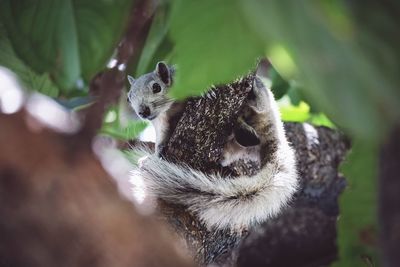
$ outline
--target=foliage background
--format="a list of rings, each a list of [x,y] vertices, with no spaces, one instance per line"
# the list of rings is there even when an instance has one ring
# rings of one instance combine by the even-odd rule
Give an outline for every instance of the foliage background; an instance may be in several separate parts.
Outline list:
[[[254,68],[257,58],[267,56],[275,66],[271,72],[272,88],[280,104],[283,120],[298,121],[338,128],[346,132],[353,140],[353,150],[342,170],[349,185],[341,200],[341,216],[339,220],[339,235],[340,259],[335,266],[365,266],[366,262],[377,264],[376,237],[376,173],[378,145],[400,117],[399,66],[399,22],[396,18],[400,3],[386,0],[384,4],[366,0],[362,5],[353,1],[300,1],[214,0],[192,1],[176,0],[160,2],[139,60],[126,67],[134,77],[150,71],[158,60],[164,60],[179,67],[172,95],[177,98],[198,95],[211,85],[230,81]],[[16,73],[26,89],[48,95],[69,109],[82,109],[93,101],[88,92],[89,83],[93,76],[107,66],[126,26],[132,1],[126,0],[60,0],[16,1],[4,0],[0,2],[0,64]],[[145,123],[126,120],[123,115],[125,103],[122,99],[119,105],[111,108],[105,117],[102,133],[121,139],[133,139],[145,127]]]

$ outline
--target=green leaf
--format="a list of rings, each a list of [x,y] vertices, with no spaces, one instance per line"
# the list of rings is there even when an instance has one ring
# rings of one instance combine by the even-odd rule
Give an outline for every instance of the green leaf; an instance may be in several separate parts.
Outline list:
[[[400,92],[398,88],[400,75],[393,75],[393,68],[380,68],[380,66],[387,66],[365,52],[363,44],[376,44],[375,51],[389,51],[394,52],[379,59],[395,62],[395,58],[399,58],[398,50],[387,50],[381,39],[379,41],[364,39],[364,43],[359,43],[357,30],[344,6],[340,6],[341,1],[286,1],[276,0],[264,1],[250,0],[242,2],[243,11],[248,21],[264,40],[266,44],[279,44],[290,56],[297,67],[300,82],[304,85],[305,92],[321,111],[331,117],[342,127],[356,135],[370,139],[380,138],[392,123],[400,118]],[[319,3],[324,3],[335,6],[335,11],[340,16],[330,16],[325,13],[327,6]],[[387,36],[386,40],[390,40],[392,36]],[[391,66],[397,66],[398,71],[398,63]]]
[[[309,106],[304,102],[299,103],[299,105],[294,105],[290,103],[290,100],[288,96],[285,96],[278,102],[282,120],[284,121],[293,122],[303,122],[307,121],[310,117]]]
[[[44,73],[40,76],[27,66],[16,56],[14,51],[8,38],[7,37],[3,27],[0,23],[0,65],[5,67],[9,69],[15,73],[18,77],[26,89],[34,90],[46,95],[53,97],[58,96],[59,92],[58,87],[54,84],[50,78],[48,73]]]
[[[309,119],[308,118],[308,122],[316,126],[323,126],[331,128],[336,128],[336,126],[325,114],[321,113],[313,114],[312,112],[311,115]]]
[[[175,87],[172,92],[173,97],[182,98],[191,95],[197,95],[206,90],[210,85],[228,82],[246,73],[255,66],[256,58],[263,55],[265,50],[261,41],[251,28],[245,23],[237,1],[225,0],[216,1],[212,0],[192,1],[177,0],[173,2],[172,17],[170,33],[171,38],[175,45],[175,53],[173,61],[178,67]]]
[[[271,69],[270,69],[268,74],[272,81],[272,84],[271,89],[274,95],[275,99],[279,99],[283,97],[287,92],[289,90],[290,86],[289,82],[284,79],[273,66]]]
[[[101,69],[105,67],[119,41],[121,36],[125,29],[133,1],[129,0],[105,0],[101,1],[81,0],[73,0],[74,13],[72,14],[75,18],[78,37],[78,44],[82,73],[85,80],[88,81]]]
[[[376,215],[377,209],[377,184],[376,180],[377,174],[377,162],[378,146],[368,141],[354,140],[351,152],[342,168],[343,173],[347,179],[348,185],[345,191],[340,198],[340,217],[338,223],[338,227],[339,261],[333,265],[338,267],[347,266],[351,267],[366,266],[380,266],[377,257],[377,244],[378,240],[377,233],[377,219]],[[375,265],[369,265],[365,263],[370,259]]]
[[[156,53],[160,49],[164,42],[167,37],[170,22],[170,18],[168,10],[168,5],[164,4],[163,6],[158,8],[154,18],[139,60],[135,74],[135,77],[142,75],[151,71],[155,68],[155,64],[151,64],[156,62],[164,59],[160,58],[155,58]]]
[[[298,104],[294,105],[289,96],[285,94],[285,96],[281,98],[278,102],[280,112],[282,120],[288,122],[307,122],[317,126],[323,126],[331,128],[336,128],[336,126],[325,114],[321,113],[311,113],[311,109],[308,103],[301,101]]]
[[[105,134],[118,139],[123,140],[129,140],[137,138],[140,133],[147,127],[147,123],[143,121],[132,121],[134,122],[129,122],[127,126],[126,127],[122,127],[118,125],[112,124],[104,124],[100,132],[101,134]]]
[[[302,97],[297,86],[292,86],[288,91],[288,95],[292,104],[295,105],[299,105],[302,100]]]
[[[74,97],[67,100],[63,99],[57,99],[56,101],[61,105],[68,109],[77,111],[85,108],[89,106],[94,103],[95,99],[94,97],[90,96],[83,96],[81,97]]]
[[[121,118],[121,114],[123,110],[120,103],[119,105],[113,106],[109,108],[104,117],[104,122],[100,132],[102,134],[108,135],[115,138],[122,140],[128,140],[135,139],[147,126],[147,122],[143,121],[126,121]]]
[[[82,76],[87,81],[98,71],[103,68],[110,57],[121,33],[128,14],[131,1],[125,0],[94,1],[84,0],[62,0],[58,1],[50,0],[41,0],[33,1],[25,0],[17,1],[5,0],[0,3],[1,19],[5,26],[13,47],[17,55],[36,72],[40,74],[48,72],[62,90],[67,91],[72,88],[77,80]]]

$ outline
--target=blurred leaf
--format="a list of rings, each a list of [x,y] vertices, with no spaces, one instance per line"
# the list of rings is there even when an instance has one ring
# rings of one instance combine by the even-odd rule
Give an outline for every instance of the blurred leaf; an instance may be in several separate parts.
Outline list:
[[[354,140],[352,150],[345,163],[341,168],[348,182],[347,188],[340,198],[340,205],[341,213],[338,224],[338,239],[340,256],[338,262],[333,265],[338,267],[349,266],[349,267],[368,266],[362,258],[371,258],[375,266],[380,266],[377,261],[377,221],[376,217],[377,203],[377,186],[375,177],[377,177],[377,164],[378,146],[368,141]]]
[[[272,81],[272,84],[271,89],[274,95],[275,99],[279,99],[283,97],[287,92],[288,91],[290,86],[289,82],[284,79],[278,72],[274,67],[270,68],[268,75]]]
[[[297,86],[291,86],[291,87],[288,92],[288,95],[292,104],[296,106],[297,105],[299,105],[302,100],[302,97]]]
[[[296,68],[296,66],[286,48],[280,45],[276,44],[272,44],[268,43],[268,55],[270,60],[274,66],[274,68],[278,70],[278,72],[281,72],[286,78],[287,79],[294,77],[298,72]]]
[[[288,95],[286,95],[278,101],[279,108],[281,115],[282,120],[288,122],[301,122],[299,123],[307,122],[317,126],[323,126],[331,128],[336,128],[335,124],[323,113],[311,113],[310,107],[307,102],[301,101],[295,106],[290,100]]]
[[[131,0],[106,0],[101,1],[81,0],[74,0],[72,3],[74,7],[74,15],[76,19],[76,25],[78,36],[79,53],[83,78],[88,81],[102,68],[106,65],[119,41],[122,34],[124,32],[133,1]]]
[[[160,49],[164,42],[163,42],[166,38],[169,27],[170,17],[168,11],[168,7],[165,3],[163,6],[158,8],[157,12],[153,20],[151,27],[141,54],[135,74],[135,77],[142,75],[149,72],[153,70],[156,64],[153,65],[156,52]],[[162,60],[162,58],[157,58],[156,61]]]
[[[346,20],[346,28],[337,27],[332,17],[325,14],[326,5],[320,5],[314,1],[282,1],[278,0],[264,1],[251,0],[242,2],[242,7],[248,21],[264,40],[268,44],[272,43],[281,45],[288,53],[297,66],[299,76],[306,92],[310,97],[313,103],[343,127],[358,136],[373,139],[381,137],[390,124],[400,117],[400,89],[398,91],[399,75],[391,75],[393,71],[380,68],[381,64],[364,52],[363,44],[358,42],[351,19]],[[342,18],[348,16],[344,6],[339,5],[343,1],[325,1],[332,5],[343,14]],[[398,48],[389,58],[398,58],[399,52]],[[381,46],[376,46],[375,50],[383,50],[387,47],[380,42]],[[386,40],[391,40],[388,35]]]
[[[172,96],[180,98],[191,95],[197,95],[204,91],[212,84],[224,83],[232,80],[248,72],[256,64],[256,58],[264,54],[265,49],[259,38],[252,29],[248,27],[241,15],[241,7],[237,1],[228,0],[212,1],[214,0],[192,1],[177,0],[173,2],[170,36],[175,44],[174,62],[179,68],[176,79],[176,86],[172,92]]]
[[[5,0],[0,3],[1,18],[7,30],[13,47],[18,56],[36,72],[41,73],[48,72],[61,89],[67,91],[74,86],[79,77],[83,76],[85,80],[89,80],[96,72],[104,66],[111,55],[121,33],[129,12],[131,1],[125,0],[92,1],[86,0],[62,0],[58,1],[44,0],[31,1],[27,0],[15,1]]]
[[[44,0],[34,1],[10,1],[4,0],[1,5],[2,15],[2,19],[5,25],[14,49],[20,58],[37,72],[42,73],[48,71],[53,75],[57,84],[64,88],[71,87],[76,79],[78,79],[80,73],[79,54],[77,40],[77,35],[72,14],[73,10],[70,1],[48,1]]]
[[[291,104],[289,99],[286,95],[285,97],[281,99],[282,100],[278,102],[282,120],[284,121],[295,122],[303,122],[307,121],[310,117],[309,108],[309,106],[304,102],[299,103],[299,105],[295,106]]]
[[[117,106],[112,106],[106,113],[104,117],[104,122],[102,128],[99,133],[103,134],[108,135],[115,138],[123,140],[128,140],[135,139],[147,126],[147,122],[143,121],[129,121],[122,124],[121,112],[120,108],[117,104]]]
[[[312,112],[311,115],[309,119],[308,118],[308,122],[316,126],[323,126],[331,128],[336,128],[336,126],[325,114],[321,113],[313,114]]]
[[[306,101],[310,106],[310,112],[315,114],[316,113],[320,113],[322,112],[319,106],[318,108],[315,104],[311,103],[310,102],[308,98]]]
[[[63,106],[68,109],[73,110],[80,110],[91,105],[94,102],[95,98],[91,96],[85,96],[81,97],[76,97],[65,100],[63,99],[57,99],[56,101]]]
[[[122,127],[114,124],[104,124],[101,130],[100,133],[108,135],[118,139],[125,140],[129,140],[137,138],[140,133],[147,127],[147,123],[143,121],[132,121],[134,122],[129,122],[127,126],[126,127]]]
[[[30,90],[34,90],[46,95],[53,97],[58,96],[59,92],[58,88],[51,80],[47,72],[39,75],[23,63],[16,55],[6,34],[4,30],[3,25],[0,24],[0,65],[5,67],[9,69],[15,73],[26,88]]]

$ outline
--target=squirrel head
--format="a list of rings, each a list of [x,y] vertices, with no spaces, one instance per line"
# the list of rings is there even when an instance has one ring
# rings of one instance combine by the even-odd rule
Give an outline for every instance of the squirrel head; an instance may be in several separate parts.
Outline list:
[[[169,89],[172,85],[175,69],[163,62],[158,62],[153,72],[142,75],[136,79],[128,75],[128,80],[130,84],[130,89],[128,93],[128,101],[137,114],[144,119],[153,120],[161,113],[169,109],[173,101],[172,99],[168,97],[168,93]]]

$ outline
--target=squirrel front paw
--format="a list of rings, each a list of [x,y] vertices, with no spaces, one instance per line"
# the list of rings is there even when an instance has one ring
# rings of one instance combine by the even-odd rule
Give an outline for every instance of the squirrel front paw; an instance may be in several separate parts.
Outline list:
[[[249,94],[248,99],[248,104],[255,112],[260,113],[267,111],[269,104],[270,98],[268,90],[262,81],[258,76],[255,76],[254,79],[253,83],[252,90]]]

